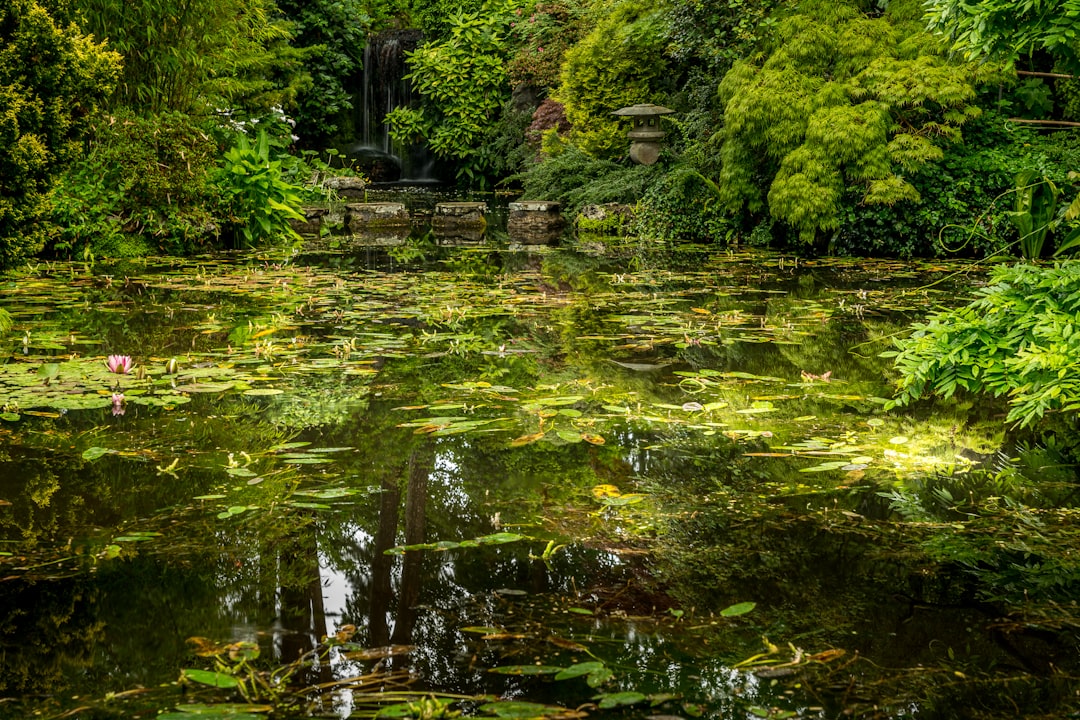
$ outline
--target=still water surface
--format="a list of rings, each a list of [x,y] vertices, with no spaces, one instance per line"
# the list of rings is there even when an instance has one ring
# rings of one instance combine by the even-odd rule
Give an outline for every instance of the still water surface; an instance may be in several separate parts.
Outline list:
[[[962,408],[907,415],[885,412],[888,338],[935,305],[956,303],[977,280],[951,265],[858,261],[802,261],[766,254],[718,254],[702,248],[624,253],[441,246],[428,236],[388,248],[342,245],[291,255],[243,255],[92,266],[55,264],[4,279],[0,302],[15,322],[0,344],[0,712],[2,717],[199,717],[199,712],[362,717],[428,693],[453,705],[413,706],[412,715],[750,717],[1007,717],[1019,703],[1069,703],[1069,680],[1047,666],[1062,643],[1001,642],[995,610],[974,601],[907,542],[883,493],[897,485],[949,474],[993,455],[1002,440],[999,424]],[[200,683],[253,650],[252,667],[265,673],[318,654],[278,687],[241,693]],[[109,372],[110,354],[132,356],[130,373]],[[318,655],[337,633],[342,644]]]

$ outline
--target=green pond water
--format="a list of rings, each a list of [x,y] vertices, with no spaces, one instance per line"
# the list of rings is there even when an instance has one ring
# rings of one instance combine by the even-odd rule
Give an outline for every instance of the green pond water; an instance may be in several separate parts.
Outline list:
[[[666,251],[442,246],[427,236],[374,248],[341,240],[317,250],[101,265],[44,264],[1,279],[0,305],[14,321],[0,347],[0,717],[152,718],[247,717],[505,717],[918,718],[1039,716],[1076,710],[1076,638],[1068,602],[1056,598],[1018,615],[1023,587],[990,599],[976,577],[931,551],[944,532],[990,533],[943,498],[1000,499],[1002,489],[981,470],[1009,454],[998,409],[959,403],[889,413],[888,339],[933,307],[961,303],[980,278],[955,264],[817,260],[689,247]],[[1070,521],[1072,472],[1043,473],[1044,523]],[[949,505],[933,520],[899,512],[922,497]],[[111,372],[105,360],[114,353],[134,360],[128,373]]]

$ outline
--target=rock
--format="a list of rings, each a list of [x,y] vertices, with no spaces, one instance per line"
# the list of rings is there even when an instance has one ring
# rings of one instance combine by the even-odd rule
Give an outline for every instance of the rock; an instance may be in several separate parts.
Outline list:
[[[444,230],[464,228],[484,228],[486,224],[485,214],[488,206],[483,202],[444,202],[436,204],[434,214],[432,218],[432,227],[436,230]]]
[[[350,203],[346,205],[345,226],[347,232],[355,232],[361,229],[371,227],[410,227],[410,217],[406,206],[401,203],[384,202],[386,203]]]
[[[599,205],[587,205],[582,208],[575,220],[575,227],[579,230],[593,233],[619,235],[624,233],[634,219],[634,210],[632,206],[614,203]]]
[[[301,235],[314,236],[318,237],[322,233],[323,220],[329,212],[327,208],[319,207],[304,207],[300,210],[305,217],[305,220],[289,220],[290,225],[294,231]]]
[[[366,185],[363,179],[357,177],[345,176],[328,177],[324,182],[326,188],[334,190],[340,197],[347,198],[363,198],[365,195]]]
[[[565,225],[559,203],[551,201],[534,200],[513,202],[509,204],[509,213],[507,231],[511,241],[531,245],[552,244],[557,241]]]

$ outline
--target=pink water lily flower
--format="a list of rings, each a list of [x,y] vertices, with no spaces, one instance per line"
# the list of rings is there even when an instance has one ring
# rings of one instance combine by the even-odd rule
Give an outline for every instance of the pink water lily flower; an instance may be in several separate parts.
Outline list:
[[[106,364],[110,372],[121,374],[127,374],[130,370],[133,364],[132,357],[125,355],[109,355],[106,361]]]
[[[124,415],[125,411],[124,403],[125,401],[125,396],[121,393],[114,393],[111,398],[112,402],[112,414],[115,416]]]

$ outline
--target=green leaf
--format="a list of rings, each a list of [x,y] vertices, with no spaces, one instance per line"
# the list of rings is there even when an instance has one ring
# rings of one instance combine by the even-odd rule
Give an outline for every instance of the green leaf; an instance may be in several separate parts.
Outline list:
[[[574,678],[600,671],[606,669],[604,663],[592,661],[593,662],[586,662],[573,665],[564,669],[555,676],[554,680],[562,680]]]
[[[509,666],[500,666],[489,669],[489,672],[505,675],[553,675],[561,672],[564,668],[558,666],[536,665],[513,665]]]
[[[565,708],[548,706],[542,704],[522,701],[505,701],[485,704],[478,708],[481,712],[493,715],[500,718],[510,718],[514,719],[543,717],[547,715],[556,715],[565,712]]]
[[[253,713],[272,713],[273,707],[268,705],[233,703],[219,703],[217,704],[192,704],[175,706],[178,713],[173,715],[184,720],[192,720],[192,715],[203,716],[212,716],[219,717],[224,716],[234,718],[240,717],[257,718]],[[158,720],[167,716],[159,714]]]
[[[723,617],[736,617],[750,612],[756,608],[756,602],[743,602],[727,607],[719,613]]]
[[[182,678],[205,685],[221,688],[231,688],[236,687],[239,683],[235,677],[223,673],[198,669],[182,669]]]
[[[609,694],[601,694],[594,696],[594,699],[599,699],[599,708],[606,709],[637,704],[647,700],[647,696],[639,692],[629,691]]]
[[[106,448],[94,446],[89,448],[82,453],[82,459],[89,461],[94,461],[105,455],[115,452],[113,450]]]

